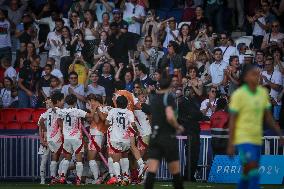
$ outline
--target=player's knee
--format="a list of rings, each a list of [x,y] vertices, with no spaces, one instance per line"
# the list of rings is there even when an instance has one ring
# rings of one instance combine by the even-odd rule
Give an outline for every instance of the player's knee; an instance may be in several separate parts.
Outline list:
[[[243,166],[243,174],[246,175],[247,175],[252,171],[256,170],[258,167],[258,162],[254,161],[247,163],[244,165]]]

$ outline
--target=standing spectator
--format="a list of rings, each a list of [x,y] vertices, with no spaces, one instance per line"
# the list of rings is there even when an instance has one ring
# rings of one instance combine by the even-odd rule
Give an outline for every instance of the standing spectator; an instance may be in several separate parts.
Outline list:
[[[32,107],[33,108],[37,107],[37,99],[39,94],[38,85],[38,81],[40,80],[41,76],[41,71],[39,68],[39,63],[35,61],[32,61],[29,69],[24,67],[20,70],[19,75],[18,85],[19,87],[18,95],[19,101],[19,108],[28,108]]]
[[[204,16],[204,12],[202,7],[201,6],[197,6],[195,10],[195,16],[191,21],[190,19],[191,23],[191,27],[193,32],[196,32],[193,34],[197,35],[198,33],[198,31],[202,30],[202,27],[203,29],[205,25],[207,29],[208,27],[210,31],[212,31],[212,27],[210,25],[208,18]]]
[[[229,127],[228,129],[229,118],[229,114],[230,113],[226,112],[227,106],[227,100],[223,98],[221,98],[217,100],[216,110],[212,115],[210,121],[211,132],[212,138],[212,150],[214,155],[225,155],[228,142],[228,135]]]
[[[208,60],[209,60],[207,54],[209,52],[205,51],[200,51],[197,56],[196,63],[197,69],[198,67],[198,74],[196,75],[199,75],[201,80],[203,84],[204,85],[208,84],[209,81],[210,83],[210,79],[209,72],[210,64]]]
[[[94,94],[102,96],[103,102],[105,102],[106,98],[106,92],[104,87],[100,85],[98,85],[98,83],[100,76],[98,71],[95,71],[91,73],[90,78],[92,82],[92,83],[87,86],[87,90],[86,95],[87,96],[90,94]]]
[[[127,69],[124,73],[123,79],[123,83],[125,87],[125,91],[126,90],[130,92],[133,92],[134,86],[134,81],[133,81],[136,76],[133,76],[133,74],[131,70],[129,69]],[[122,63],[120,63],[119,66],[119,68],[117,72],[116,71],[115,79],[118,83],[119,82],[121,77],[121,73],[124,68],[124,64]],[[132,63],[133,71],[135,68],[134,63],[133,65]]]
[[[215,111],[217,100],[216,96],[217,90],[217,88],[215,87],[210,87],[208,94],[208,98],[204,100],[201,104],[201,105],[200,109],[204,116],[207,116],[209,119]]]
[[[60,85],[63,85],[64,84],[63,75],[61,71],[59,69],[55,68],[55,60],[53,58],[49,57],[48,59],[47,57],[46,65],[50,65],[51,67],[51,73],[49,73],[53,76],[57,77],[60,81]],[[45,74],[45,69],[42,73],[42,76],[45,76],[46,72]]]
[[[156,20],[155,15],[155,11],[153,10],[149,10],[146,17],[145,21],[142,26],[142,33],[146,36],[151,36],[153,43],[152,41],[152,45],[155,47],[158,47],[158,36],[159,26],[157,21]]]
[[[228,64],[227,62],[223,61],[223,59],[222,50],[219,48],[217,48],[213,51],[215,62],[213,62],[210,66],[209,71],[210,69],[210,73],[212,84],[217,87],[218,87],[219,90],[221,90],[222,80],[223,82],[224,76],[224,70],[227,68]]]
[[[254,64],[262,71],[264,68],[264,52],[261,50],[257,50],[256,53],[255,57],[255,61]]]
[[[239,60],[238,56],[231,56],[229,62],[229,66],[224,70],[225,74],[224,77],[223,84],[228,87],[228,91],[227,92],[229,96],[239,87],[240,83],[240,67]]]
[[[244,19],[245,5],[244,7],[245,0],[229,0],[227,1],[228,5],[227,4],[228,8],[230,8],[232,12],[232,15],[231,22],[233,22],[233,24],[234,28],[241,29],[243,29],[244,23]],[[237,20],[237,23],[234,22]]]
[[[114,19],[113,18],[112,13],[111,15],[113,8],[114,10],[115,6],[114,3],[108,0],[93,0],[91,4],[90,3],[90,7],[95,6],[96,13],[96,17],[97,17],[99,23],[102,23],[102,18],[104,13],[108,13],[109,15],[110,20]]]
[[[45,73],[40,79],[38,89],[39,87],[40,95],[40,99],[43,103],[44,102],[49,98],[51,94],[50,93],[50,89],[51,79],[53,76],[51,73],[52,69],[52,66],[50,64],[46,64],[44,68],[44,73]]]
[[[184,56],[190,51],[190,26],[187,24],[182,24],[179,30],[179,34],[177,40],[178,43],[180,47],[180,53],[183,57]]]
[[[266,0],[262,0],[261,3],[261,7],[263,11],[263,16],[264,14],[266,24],[268,24],[268,26],[271,26],[272,22],[274,22],[276,20],[276,16],[272,13],[270,7],[271,9],[271,7],[270,3]]]
[[[283,85],[284,87],[284,62],[282,61],[283,55],[283,54],[281,50],[282,49],[276,48],[278,49],[274,49],[272,53],[273,57],[274,65],[274,70],[275,70],[279,71],[282,75]]]
[[[261,74],[262,78],[262,84],[267,87],[270,91],[270,95],[273,107],[273,115],[275,119],[275,120],[279,120],[279,115],[281,107],[281,102],[279,102],[277,98],[281,90],[282,82],[282,76],[280,72],[274,69],[273,59],[271,56],[267,56],[265,62],[265,72],[264,70]]]
[[[60,81],[57,77],[53,76],[52,78],[51,76],[50,83],[50,90],[49,94],[51,95],[56,92],[61,92],[62,86],[61,88]]]
[[[123,15],[123,19],[127,21],[129,25],[128,27],[128,31],[140,35],[141,33],[141,23],[143,23],[145,16],[145,11],[143,7],[141,5],[137,4],[137,0],[130,0],[130,2],[125,2],[125,4],[123,6],[124,10]]]
[[[15,83],[17,75],[17,74],[16,70],[12,67],[11,61],[6,57],[5,57],[1,59],[1,66],[5,69],[4,76],[5,77],[10,77],[8,78],[12,79],[13,83]]]
[[[228,35],[224,32],[223,31],[220,35],[220,45],[219,47],[222,51],[223,61],[227,62],[228,64],[229,62],[230,55],[231,56],[236,55],[237,53],[236,48],[234,47],[229,44],[229,40]]]
[[[264,49],[270,46],[273,42],[280,46],[281,47],[283,46],[282,41],[284,38],[284,34],[280,32],[279,33],[280,26],[279,21],[273,21],[271,25],[271,32],[266,34],[264,37],[261,47],[261,49]]]
[[[98,32],[101,33],[103,31],[107,32],[109,34],[111,33],[110,28],[110,14],[106,12],[104,14],[103,12],[102,19],[102,23],[101,21],[98,25]]]
[[[78,83],[78,74],[76,72],[72,72],[70,73],[69,74],[69,83],[68,85],[64,85],[61,92],[66,96],[72,94],[76,96],[77,98],[77,108],[82,109],[86,108],[84,103],[85,99],[84,94],[85,96],[84,87],[84,86]]]
[[[192,87],[192,88],[198,97],[201,97],[203,93],[203,86],[202,82],[198,76],[198,68],[196,67],[189,67],[188,72],[186,84],[186,86]]]
[[[4,58],[2,57],[7,57],[11,60],[12,60],[11,43],[11,39],[10,35],[11,31],[11,26],[9,21],[8,21],[4,11],[0,9],[0,44],[0,59]]]
[[[116,23],[117,24],[119,28],[124,28],[124,26],[127,26],[127,29],[129,24],[124,20],[123,21],[122,14],[123,14],[120,9],[114,9],[113,12],[113,17],[114,15],[113,19],[113,23]]]
[[[151,79],[148,75],[147,73],[147,69],[145,65],[140,63],[137,65],[136,65],[135,69],[135,73],[138,80],[139,81],[140,81],[143,87],[146,88],[151,84],[152,84],[152,80]]]
[[[71,32],[74,33],[75,30],[80,29],[80,22],[79,13],[76,11],[72,11],[70,14],[69,24]]]
[[[45,46],[46,51],[47,50],[49,50],[48,56],[54,58],[55,62],[56,62],[55,65],[56,68],[60,69],[60,59],[62,54],[60,50],[60,47],[62,43],[62,30],[64,25],[64,21],[61,19],[57,19],[55,22],[55,31],[52,31],[48,34]]]
[[[224,5],[224,1],[222,0],[206,0],[206,8],[205,10],[206,16],[209,20],[209,21],[213,26],[214,31],[219,32],[217,33],[224,31],[224,27],[223,23],[224,17],[223,19]],[[213,15],[215,16],[212,16]]]
[[[111,58],[108,52],[108,48],[110,44],[108,33],[106,31],[102,31],[101,33],[100,31],[100,40],[99,44],[96,44],[96,46],[94,54],[94,58],[95,62],[99,61],[101,59],[102,61],[106,61],[110,59],[111,59]]]
[[[87,63],[92,64],[93,62],[93,58],[95,47],[95,39],[99,38],[98,37],[98,33],[97,28],[98,24],[95,16],[91,10],[86,10],[84,13],[84,21],[82,25],[82,27],[84,34],[84,38],[85,42],[83,54],[84,59]]]
[[[88,81],[88,74],[89,70],[86,62],[82,57],[76,57],[73,62],[69,67],[69,71],[68,72],[69,74],[73,72],[76,72],[78,75],[78,83],[84,86],[86,86],[86,85]]]
[[[17,102],[17,93],[14,86],[12,79],[8,77],[5,77],[4,80],[4,86],[0,91],[0,107],[3,108],[7,108],[11,107],[14,102],[14,105],[16,100]],[[17,106],[12,106],[15,107]]]
[[[16,27],[16,25],[20,23],[25,10],[26,10],[28,3],[26,0],[21,0],[21,5],[19,4],[20,2],[19,0],[10,0],[8,7],[7,5],[2,6],[5,11],[6,9],[8,13],[8,17],[11,22],[13,30],[15,31]]]
[[[172,41],[176,41],[178,36],[179,30],[177,30],[176,25],[175,19],[174,18],[170,18],[172,19],[169,19],[168,24],[165,28],[166,35],[162,42],[163,49],[166,54],[166,50],[171,40]]]

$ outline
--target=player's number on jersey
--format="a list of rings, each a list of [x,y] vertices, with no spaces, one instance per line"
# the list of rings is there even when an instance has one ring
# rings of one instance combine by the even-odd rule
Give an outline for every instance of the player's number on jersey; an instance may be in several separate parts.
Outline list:
[[[68,123],[69,127],[71,127],[71,117],[68,115],[66,115],[66,117],[65,122]]]
[[[49,115],[48,120],[48,126],[51,127],[51,115]]]
[[[118,116],[116,119],[117,122],[120,128],[121,126],[124,130],[126,126],[125,125],[125,117],[121,116]]]

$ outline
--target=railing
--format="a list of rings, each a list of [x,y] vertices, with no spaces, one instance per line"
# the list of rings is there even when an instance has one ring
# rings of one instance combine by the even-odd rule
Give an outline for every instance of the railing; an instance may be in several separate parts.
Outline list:
[[[40,164],[40,156],[37,154],[39,145],[39,141],[38,136],[14,136],[0,135],[0,179],[20,178],[33,180],[39,178],[40,174],[39,168]],[[202,181],[206,181],[210,170],[210,166],[212,161],[211,144],[211,136],[201,135],[200,155],[199,160],[199,167],[198,171],[196,175],[198,180]],[[279,146],[279,137],[271,136],[265,136],[264,141],[263,154],[279,155],[282,154],[284,155],[284,148]],[[181,162],[180,166],[183,174],[186,163],[186,154],[185,149],[186,141],[186,137],[178,137],[179,141],[179,155]],[[171,176],[168,171],[168,167],[165,161],[162,161],[160,168],[157,175],[157,179],[164,180],[171,179]],[[46,174],[49,175],[49,166],[47,166],[47,170]]]

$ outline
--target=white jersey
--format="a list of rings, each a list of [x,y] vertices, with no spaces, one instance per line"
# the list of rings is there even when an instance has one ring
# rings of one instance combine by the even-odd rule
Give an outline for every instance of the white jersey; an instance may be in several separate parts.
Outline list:
[[[138,130],[140,134],[140,136],[142,136],[143,137],[151,134],[151,126],[147,115],[141,110],[136,110],[134,111],[135,119],[135,123]]]
[[[57,122],[59,117],[57,113],[57,110],[55,110],[51,108],[49,108],[45,113],[41,114],[39,120],[44,119],[45,121],[45,125],[47,132],[46,131],[47,141],[50,141],[57,142],[61,141],[61,138],[62,134],[59,127],[58,122]]]
[[[106,119],[109,121],[111,126],[109,128],[109,140],[113,142],[120,142],[129,143],[130,141],[130,132],[134,133],[131,124],[134,123],[134,113],[127,109],[115,108],[114,108],[110,110]]]
[[[82,132],[81,127],[82,129],[82,123],[81,118],[85,118],[87,112],[84,111],[80,109],[74,108],[63,108],[65,109],[60,109],[58,112],[59,116],[63,121],[63,131],[64,139],[81,139],[82,137]]]

